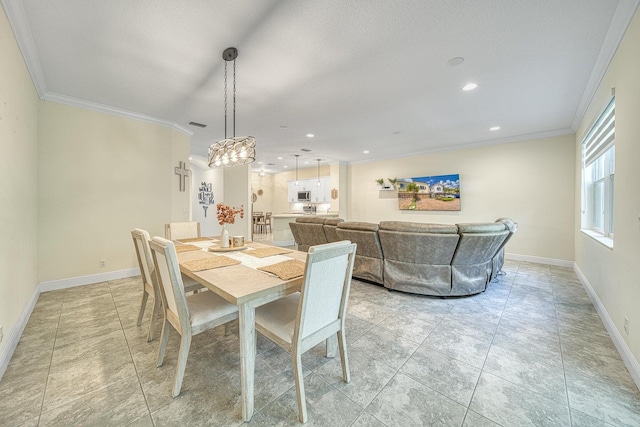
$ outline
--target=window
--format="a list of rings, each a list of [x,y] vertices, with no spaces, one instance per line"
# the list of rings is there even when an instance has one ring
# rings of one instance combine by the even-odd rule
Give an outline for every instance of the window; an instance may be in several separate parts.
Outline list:
[[[583,174],[582,229],[592,236],[612,239],[614,231],[614,189],[615,167],[615,98],[610,102],[582,142],[583,162]]]

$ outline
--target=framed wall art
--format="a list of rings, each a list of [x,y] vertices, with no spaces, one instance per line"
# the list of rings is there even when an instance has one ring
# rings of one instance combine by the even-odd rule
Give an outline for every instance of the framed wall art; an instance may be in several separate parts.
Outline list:
[[[396,185],[398,192],[398,205],[400,210],[439,211],[461,211],[460,187],[459,174],[451,174],[449,175],[425,176],[421,177],[401,178],[397,180]]]

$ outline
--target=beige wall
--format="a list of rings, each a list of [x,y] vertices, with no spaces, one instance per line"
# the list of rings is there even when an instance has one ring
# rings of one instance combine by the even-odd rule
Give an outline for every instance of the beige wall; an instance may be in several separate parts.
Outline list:
[[[163,223],[188,220],[188,190],[181,193],[178,188],[178,176],[173,172],[180,159],[188,164],[189,138],[169,128],[41,100],[38,124],[39,142],[37,165],[39,171],[38,188],[39,278],[41,282],[120,270],[137,267],[129,230],[135,227],[147,229],[151,235],[164,235]],[[107,268],[99,268],[99,259],[107,259]]]
[[[227,167],[222,169],[223,177],[223,188],[224,200],[219,200],[223,203],[237,208],[244,207],[244,219],[237,215],[234,224],[228,225],[228,228],[230,236],[238,235],[246,237],[252,235],[252,225],[250,209],[251,209],[251,174],[250,165]],[[221,234],[219,225],[217,234]]]
[[[217,219],[216,212],[216,204],[223,201],[223,170],[218,168],[209,168],[203,169],[195,164],[191,164],[192,177],[191,181],[192,195],[192,204],[191,220],[199,222],[202,236],[215,236],[220,234],[220,226]],[[208,208],[205,216],[205,212],[203,209],[203,205],[199,203],[198,195],[200,184],[204,182],[212,184],[212,190],[214,201]]]
[[[585,133],[610,100],[610,88],[616,87],[616,141],[614,219],[615,225],[614,248],[610,250],[578,230],[575,242],[576,263],[596,293],[619,332],[630,348],[636,360],[640,360],[640,311],[637,306],[640,301],[640,192],[640,169],[638,165],[640,157],[640,74],[640,13],[636,13],[579,127],[575,143],[576,171],[576,200],[580,201],[580,171],[581,141]],[[625,334],[623,324],[625,316],[629,319],[629,335]],[[580,225],[579,201],[575,213],[577,229]]]
[[[14,327],[37,286],[37,197],[38,187],[36,161],[37,145],[37,112],[38,98],[3,10],[0,7],[0,222],[2,226],[0,250],[0,324],[3,328],[4,339],[0,344],[1,355]]]
[[[390,160],[352,164],[350,178],[349,220],[375,222],[390,220],[441,223],[455,223],[485,221],[493,221],[499,217],[510,217],[520,224],[518,232],[507,246],[507,253],[570,261],[574,260],[574,187],[575,165],[574,134],[557,137],[479,147],[479,148],[437,152]],[[456,173],[460,174],[461,198],[461,212],[451,212],[399,211],[395,191],[379,191],[375,179],[380,178],[403,178]]]
[[[252,192],[257,196],[256,202],[253,203],[253,211],[269,212],[273,212],[274,184],[274,174],[268,174],[261,178],[257,172],[252,172]],[[258,190],[262,190],[262,195],[258,195]]]

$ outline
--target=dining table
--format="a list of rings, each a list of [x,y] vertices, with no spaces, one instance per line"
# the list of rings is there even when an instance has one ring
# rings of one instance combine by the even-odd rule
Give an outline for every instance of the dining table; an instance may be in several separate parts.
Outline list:
[[[257,307],[300,290],[302,283],[302,276],[285,279],[257,269],[290,260],[306,261],[307,253],[256,242],[246,242],[244,246],[239,248],[219,248],[219,239],[215,237],[208,241],[201,238],[195,242],[176,242],[176,250],[181,243],[198,246],[199,250],[177,251],[181,273],[198,282],[227,301],[238,306],[239,317],[240,369],[241,378],[242,416],[244,421],[250,421],[254,411],[254,387],[256,346],[255,311]],[[238,264],[198,271],[192,271],[183,264],[186,262],[221,255],[239,261]],[[326,345],[326,357],[334,357],[337,352],[337,339],[328,339]],[[282,253],[263,257],[252,256],[251,252],[256,250]]]

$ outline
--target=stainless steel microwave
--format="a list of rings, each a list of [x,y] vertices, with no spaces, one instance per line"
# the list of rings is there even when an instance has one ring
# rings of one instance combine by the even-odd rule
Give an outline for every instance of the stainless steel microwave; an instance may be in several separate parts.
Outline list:
[[[298,191],[297,196],[298,201],[301,202],[309,201],[311,200],[310,191]]]

